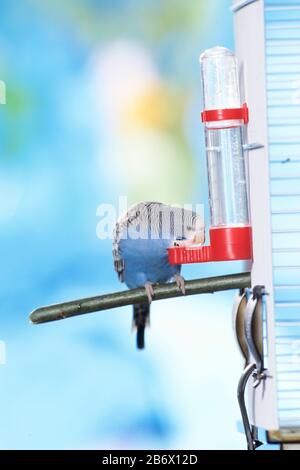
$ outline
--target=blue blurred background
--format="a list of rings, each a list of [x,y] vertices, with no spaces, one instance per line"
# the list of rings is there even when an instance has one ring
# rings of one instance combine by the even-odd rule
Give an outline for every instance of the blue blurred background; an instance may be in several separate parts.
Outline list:
[[[147,349],[141,353],[135,349],[135,338],[131,331],[132,308],[127,307],[38,326],[29,325],[29,312],[39,306],[123,289],[113,270],[110,239],[100,240],[96,235],[97,207],[104,203],[118,207],[119,196],[127,196],[129,203],[145,200],[205,203],[206,221],[209,226],[207,186],[203,134],[199,119],[201,96],[198,56],[204,49],[217,45],[233,48],[232,16],[229,10],[230,0],[195,1],[169,0],[63,0],[2,0],[1,5],[0,55],[0,78],[7,86],[6,106],[0,106],[0,135],[1,301],[0,337],[6,349],[6,364],[0,365],[0,449],[143,448],[244,449],[244,436],[237,431],[239,413],[236,401],[236,385],[242,365],[231,330],[231,308],[234,292],[161,301],[153,304],[151,327],[147,333]],[[240,271],[245,268],[240,263],[185,266],[182,273],[187,279]]]

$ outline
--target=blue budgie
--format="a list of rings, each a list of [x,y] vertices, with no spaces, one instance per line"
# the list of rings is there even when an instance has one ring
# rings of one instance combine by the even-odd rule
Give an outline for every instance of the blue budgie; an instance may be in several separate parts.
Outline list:
[[[203,243],[205,236],[203,219],[193,211],[155,202],[143,202],[133,206],[117,221],[113,238],[113,253],[115,269],[121,282],[125,282],[129,289],[141,287],[145,287],[146,292],[149,302],[135,305],[133,310],[133,324],[137,331],[137,349],[144,349],[144,333],[146,325],[149,324],[151,302],[154,295],[153,284],[167,282],[174,278],[181,292],[185,295],[184,278],[180,275],[181,265],[170,265],[168,259],[167,248],[174,246],[186,246]]]

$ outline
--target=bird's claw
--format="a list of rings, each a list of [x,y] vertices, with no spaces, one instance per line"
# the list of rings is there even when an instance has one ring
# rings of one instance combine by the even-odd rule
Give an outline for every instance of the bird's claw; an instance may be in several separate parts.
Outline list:
[[[154,292],[152,284],[150,282],[146,282],[144,288],[145,286],[146,293],[148,298],[149,304],[151,304],[154,294]]]
[[[176,274],[174,277],[174,279],[178,287],[181,291],[184,296],[185,294],[185,279],[180,275]]]

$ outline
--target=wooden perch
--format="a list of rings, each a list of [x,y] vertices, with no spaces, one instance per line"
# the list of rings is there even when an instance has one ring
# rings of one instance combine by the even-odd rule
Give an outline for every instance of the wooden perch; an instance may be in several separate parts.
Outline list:
[[[37,324],[49,322],[80,315],[114,308],[148,301],[144,287],[135,289],[118,292],[56,304],[39,308],[35,310],[31,313],[29,318],[32,323]],[[237,274],[186,281],[185,284],[186,295],[193,295],[240,288],[245,288],[250,286],[250,273],[241,273]],[[183,296],[176,283],[167,283],[154,286],[154,296],[153,301]]]

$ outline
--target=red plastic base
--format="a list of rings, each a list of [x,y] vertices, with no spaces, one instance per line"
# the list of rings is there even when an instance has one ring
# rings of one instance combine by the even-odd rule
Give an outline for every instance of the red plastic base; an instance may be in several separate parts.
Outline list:
[[[197,263],[223,261],[244,260],[252,260],[252,231],[251,226],[245,226],[241,227],[216,227],[210,228],[210,246],[190,247],[173,247],[168,249],[169,260],[170,264],[180,264]]]

